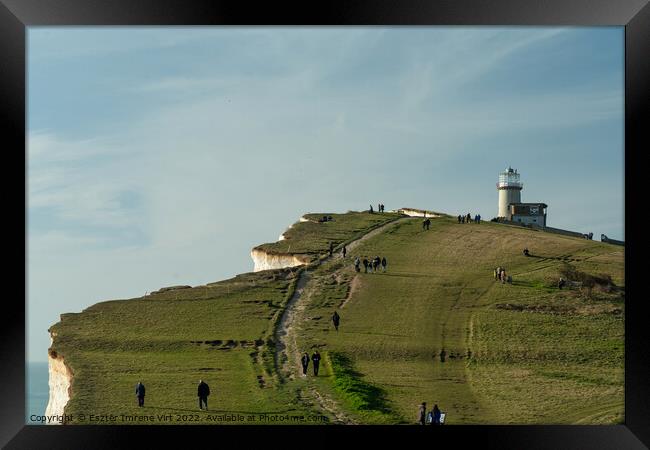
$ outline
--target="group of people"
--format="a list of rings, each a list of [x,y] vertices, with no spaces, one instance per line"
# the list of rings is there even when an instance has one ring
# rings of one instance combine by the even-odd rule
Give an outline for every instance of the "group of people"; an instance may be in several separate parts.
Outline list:
[[[319,366],[320,361],[321,357],[317,350],[311,355],[311,361],[313,364],[313,370],[314,376],[318,376]],[[306,351],[301,358],[301,362],[303,371],[303,376],[307,376],[307,372],[310,360],[309,354]]]
[[[387,263],[386,257],[381,258],[377,256],[371,260],[366,257],[365,256],[362,262],[358,256],[357,256],[354,261],[355,272],[360,272],[360,267],[363,263],[365,273],[371,272],[378,272],[380,267],[384,273],[386,271]]]
[[[377,211],[383,213],[385,209],[385,206],[382,204],[378,204],[378,206]],[[374,211],[372,204],[370,204],[370,206],[369,213],[373,213]]]
[[[423,402],[420,406],[418,416],[418,422],[422,425],[428,424],[433,425],[440,425],[444,424],[444,416],[436,403],[432,409],[427,414],[426,406],[426,402]]]
[[[426,229],[427,231],[430,227],[431,222],[430,218],[425,218],[423,221],[422,225],[422,229],[424,230]]]
[[[457,215],[458,223],[470,223],[473,221],[478,224],[480,224],[481,218],[480,214],[475,215],[473,219],[472,218],[470,213],[466,214],[468,215]]]
[[[197,395],[199,399],[199,408],[202,409],[204,405],[207,412],[208,408],[207,399],[210,394],[210,390],[209,385],[202,380],[199,380]],[[138,407],[144,407],[144,401],[145,397],[146,389],[143,383],[140,380],[136,386],[135,391],[138,402]]]
[[[502,285],[503,284],[507,283],[512,284],[512,278],[511,276],[506,274],[506,272],[505,268],[501,267],[497,267],[494,271],[494,276],[496,281],[501,281]]]
[[[323,216],[317,220],[319,221],[317,222],[322,223],[330,221],[334,221],[333,220],[332,216]]]

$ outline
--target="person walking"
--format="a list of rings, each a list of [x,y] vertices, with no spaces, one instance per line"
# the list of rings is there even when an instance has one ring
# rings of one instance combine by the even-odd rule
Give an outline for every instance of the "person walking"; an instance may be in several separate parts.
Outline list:
[[[501,275],[501,280],[502,284],[505,284],[506,280],[506,271],[504,270],[502,270]]]
[[[433,413],[433,419],[432,424],[435,425],[440,425],[441,412],[437,404],[434,404]]]
[[[384,273],[386,271],[387,263],[386,257],[383,257],[381,261],[382,269]]]
[[[145,386],[139,381],[137,385],[136,386],[135,391],[138,401],[138,406],[143,408],[144,404],[145,392]]]
[[[363,262],[364,268],[365,273],[368,273],[368,267],[369,263],[367,259],[368,258],[364,258]]]
[[[430,228],[431,222],[430,218],[427,218],[427,230],[431,229]]]
[[[306,351],[302,357],[301,356],[301,361],[303,372],[303,376],[306,376],[310,359],[310,358],[307,352]]]
[[[339,326],[340,318],[339,314],[335,311],[332,317],[332,320],[336,330],[337,332]]]
[[[445,362],[446,352],[444,349],[442,349],[440,355],[440,360],[441,362]]]
[[[333,253],[334,246],[333,242],[330,242],[329,245],[329,256],[331,257]]]
[[[347,250],[345,245],[344,245],[342,251],[342,255],[344,259],[346,256]]]
[[[376,272],[378,272],[379,266],[380,266],[381,258],[378,256],[376,256],[373,260],[373,270]]]
[[[356,272],[360,272],[360,266],[361,262],[358,256],[357,256],[354,261],[354,265],[355,269]]]
[[[479,225],[481,221],[481,216],[480,214],[477,216],[478,222]]]
[[[210,393],[209,385],[202,380],[199,380],[198,388],[197,391],[197,395],[199,399],[199,406],[201,410],[204,403],[205,405],[205,410],[208,411],[208,405],[207,400]]]
[[[461,219],[461,223],[465,223],[465,216],[462,216]]]
[[[373,208],[371,204],[370,206],[369,213],[372,214],[373,212]]]
[[[419,407],[418,417],[418,421],[421,425],[425,425],[426,413],[426,402],[422,402],[420,406]]]
[[[321,357],[318,351],[315,351],[312,355],[311,360],[312,358],[313,366],[314,376],[318,376],[319,366],[319,364]]]
[[[458,222],[460,225],[461,221],[461,215],[458,215]]]

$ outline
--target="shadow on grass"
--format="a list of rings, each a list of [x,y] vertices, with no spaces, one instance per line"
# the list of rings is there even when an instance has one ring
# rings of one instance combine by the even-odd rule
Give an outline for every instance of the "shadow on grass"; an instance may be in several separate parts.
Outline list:
[[[394,413],[389,404],[386,391],[361,379],[363,374],[354,369],[352,362],[346,355],[338,352],[331,352],[329,355],[333,371],[335,388],[343,394],[354,408],[359,411],[374,411],[382,414],[393,415]]]

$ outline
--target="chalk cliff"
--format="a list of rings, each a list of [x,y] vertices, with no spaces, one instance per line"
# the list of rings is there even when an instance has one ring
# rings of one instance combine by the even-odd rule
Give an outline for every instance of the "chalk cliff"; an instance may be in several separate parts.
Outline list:
[[[267,253],[261,250],[253,249],[251,252],[251,257],[254,263],[254,272],[264,270],[277,269],[289,267],[293,267],[309,263],[311,259],[308,255],[294,254],[277,254]]]
[[[70,392],[73,374],[69,367],[65,364],[63,356],[58,354],[51,347],[48,353],[49,383],[49,399],[45,413],[46,416],[63,416],[65,407],[70,398]],[[48,421],[49,424],[61,424],[60,422],[54,421]]]

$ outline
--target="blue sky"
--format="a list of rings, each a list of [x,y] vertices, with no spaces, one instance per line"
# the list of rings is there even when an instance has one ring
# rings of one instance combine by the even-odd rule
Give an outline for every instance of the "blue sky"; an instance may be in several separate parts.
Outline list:
[[[327,27],[55,28],[29,27],[28,42],[28,360],[45,360],[49,343],[47,328],[59,320],[59,314],[79,311],[101,300],[135,297],[171,284],[203,284],[252,270],[251,247],[274,240],[304,213],[361,210],[381,202],[389,209],[408,206],[452,213],[480,213],[485,220],[497,215],[497,174],[509,165],[521,172],[524,202],[541,201],[548,204],[548,225],[624,240],[624,27]]]

